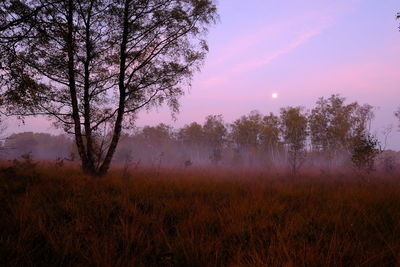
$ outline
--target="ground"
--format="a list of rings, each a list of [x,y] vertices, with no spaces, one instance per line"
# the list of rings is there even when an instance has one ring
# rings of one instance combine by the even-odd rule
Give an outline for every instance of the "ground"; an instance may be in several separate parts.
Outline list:
[[[298,177],[292,177],[282,172],[273,173],[253,170],[165,169],[154,171],[150,169],[137,169],[128,174],[114,169],[104,178],[94,178],[84,175],[75,167],[44,164],[37,166],[32,163],[1,167],[0,177],[0,266],[391,266],[400,265],[400,176],[373,174],[367,176],[351,173],[318,174],[306,171]]]

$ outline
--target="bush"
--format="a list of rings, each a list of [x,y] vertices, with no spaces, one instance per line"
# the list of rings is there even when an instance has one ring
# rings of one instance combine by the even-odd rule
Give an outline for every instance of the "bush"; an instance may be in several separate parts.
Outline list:
[[[355,137],[353,141],[352,154],[351,160],[354,165],[358,170],[363,171],[369,173],[374,170],[375,159],[382,151],[380,147],[379,141],[373,136],[369,134]]]

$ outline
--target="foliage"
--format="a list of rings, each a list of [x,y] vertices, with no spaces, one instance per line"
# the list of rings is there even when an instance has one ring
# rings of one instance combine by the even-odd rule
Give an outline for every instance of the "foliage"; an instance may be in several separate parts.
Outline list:
[[[279,118],[272,113],[268,115],[264,116],[258,111],[252,111],[249,115],[243,116],[232,123],[231,126],[230,136],[231,140],[235,145],[235,154],[239,157],[242,162],[245,158],[250,164],[258,158],[263,157],[274,160],[280,147]]]
[[[212,163],[217,164],[222,158],[222,148],[225,143],[227,135],[227,130],[224,124],[222,115],[211,115],[206,117],[206,120],[203,126],[204,137],[206,141],[210,148],[209,157]]]
[[[265,150],[270,151],[272,155],[275,151],[279,149],[280,143],[279,121],[278,117],[272,113],[268,115],[264,116],[261,129],[260,138],[261,145]]]
[[[288,151],[288,158],[292,174],[296,175],[303,164],[305,159],[305,147],[306,139],[308,135],[307,130],[307,115],[303,113],[302,108],[300,107],[289,107],[281,109],[281,129],[283,137],[284,143],[286,144]]]
[[[272,113],[265,115],[255,110],[231,123],[225,123],[221,115],[208,115],[203,124],[194,122],[177,129],[163,123],[153,126],[137,127],[129,131],[122,133],[114,159],[114,163],[140,162],[146,166],[158,166],[162,157],[162,166],[184,166],[186,161],[190,161],[194,166],[206,165],[210,163],[231,166],[280,168],[288,161],[292,172],[296,172],[305,162],[305,155],[309,165],[325,167],[328,163],[330,167],[350,167],[354,138],[369,133],[369,124],[373,117],[373,108],[369,105],[345,104],[345,99],[337,95],[333,95],[328,99],[319,99],[316,106],[308,113],[301,109],[294,107],[289,107],[283,110],[278,116]],[[31,152],[34,159],[50,159],[63,158],[69,161],[74,158],[69,155],[79,155],[77,148],[68,137],[62,135],[58,136],[51,136],[47,134],[21,133],[12,135],[6,140],[7,146],[16,148],[9,151],[8,157],[12,158]],[[94,151],[102,151],[107,145],[98,136],[93,136]],[[101,157],[101,153],[94,153],[94,157]],[[311,144],[310,148],[305,146]]]
[[[330,160],[339,154],[345,153],[351,149],[352,141],[355,136],[359,136],[368,132],[368,126],[373,117],[373,107],[367,104],[361,106],[356,102],[345,104],[345,98],[341,97],[338,95],[333,95],[327,99],[321,98],[317,101],[317,105],[311,111],[309,118],[309,123],[311,142],[313,150],[317,152],[322,152],[327,156],[327,160]]]
[[[187,125],[186,125],[181,129],[179,131],[178,136],[179,140],[183,142],[186,145],[190,147],[197,148],[205,141],[204,138],[204,132],[202,126],[196,122],[192,122],[191,124]]]
[[[397,12],[396,18],[399,19],[400,19],[400,11],[398,14]],[[400,27],[399,28],[400,30]]]
[[[260,142],[260,134],[262,126],[262,115],[257,111],[253,111],[247,116],[243,116],[239,119],[233,122],[232,126],[232,137],[236,144],[240,147],[247,148],[251,147],[255,148],[259,146]]]
[[[399,129],[400,127],[400,106],[397,111],[396,110],[395,115],[399,121]]]
[[[351,159],[354,165],[358,170],[362,170],[368,173],[374,170],[374,165],[375,159],[381,152],[379,141],[375,137],[371,135],[362,135],[354,138],[353,143],[353,148],[352,155]]]
[[[203,130],[205,138],[205,140],[214,146],[222,146],[225,140],[227,134],[227,130],[224,124],[223,118],[222,115],[210,115],[206,117],[206,120],[203,126]]]
[[[108,169],[120,138],[122,127],[131,125],[139,110],[166,103],[170,106],[173,112],[178,112],[178,99],[184,93],[183,86],[189,84],[194,72],[198,70],[208,50],[205,38],[208,26],[217,20],[216,6],[212,0],[152,0],[148,1],[132,0],[111,1],[107,0],[92,0],[88,1],[74,0],[61,1],[43,0],[7,0],[0,3],[0,38],[1,68],[0,77],[1,103],[6,106],[7,115],[17,115],[21,117],[32,115],[46,115],[67,132],[74,134],[78,153],[81,159],[83,170],[94,175],[103,175]]]

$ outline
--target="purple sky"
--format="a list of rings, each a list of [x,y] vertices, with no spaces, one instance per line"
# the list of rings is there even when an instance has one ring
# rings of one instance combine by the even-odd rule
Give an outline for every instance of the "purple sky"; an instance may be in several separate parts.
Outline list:
[[[397,130],[397,123],[393,113],[400,104],[400,33],[397,29],[400,22],[395,20],[396,13],[400,11],[400,2],[396,0],[305,0],[301,1],[277,0],[263,1],[219,0],[220,23],[210,29],[209,40],[210,52],[201,72],[196,74],[192,87],[181,100],[181,111],[174,123],[167,108],[140,113],[137,126],[153,125],[163,122],[178,128],[192,121],[203,122],[205,117],[210,114],[222,114],[228,123],[253,110],[258,110],[263,113],[278,112],[280,107],[301,105],[311,109],[318,97],[339,93],[350,101],[357,101],[361,104],[367,103],[377,107],[372,130],[382,139],[382,129],[392,123],[394,127],[388,141],[388,148],[400,150],[400,134]],[[43,119],[28,119],[25,126],[18,126],[9,120],[9,132],[32,131],[56,131]],[[271,96],[274,91],[280,96],[275,100]]]

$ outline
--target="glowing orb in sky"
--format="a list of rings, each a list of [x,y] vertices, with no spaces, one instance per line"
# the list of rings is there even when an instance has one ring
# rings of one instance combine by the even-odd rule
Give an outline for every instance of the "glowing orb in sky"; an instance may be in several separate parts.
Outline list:
[[[272,96],[273,99],[277,99],[278,97],[278,93],[273,93]]]

